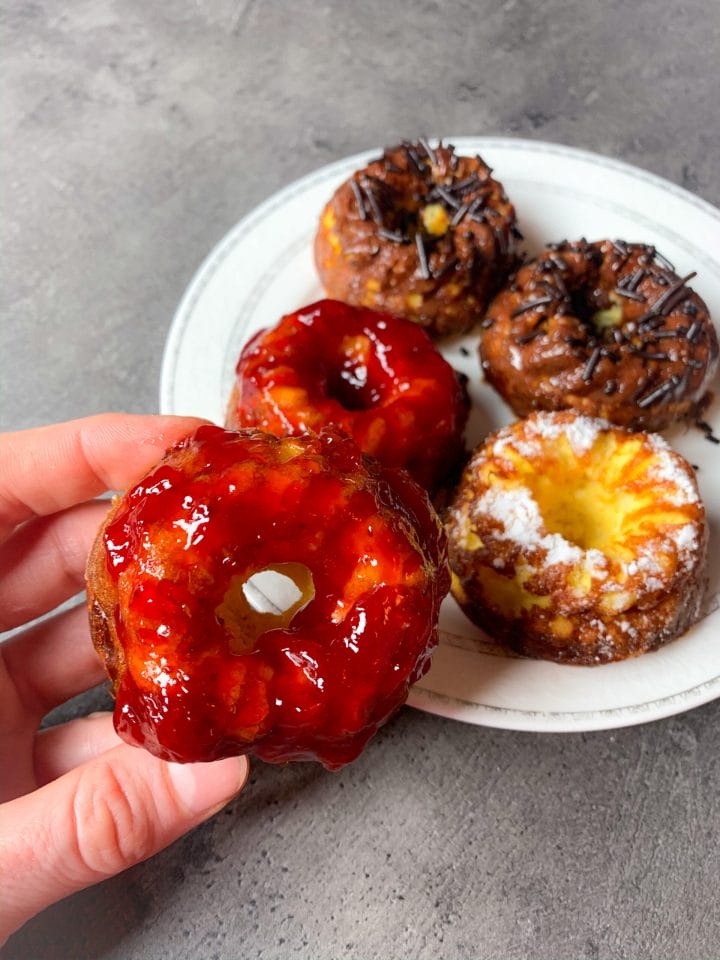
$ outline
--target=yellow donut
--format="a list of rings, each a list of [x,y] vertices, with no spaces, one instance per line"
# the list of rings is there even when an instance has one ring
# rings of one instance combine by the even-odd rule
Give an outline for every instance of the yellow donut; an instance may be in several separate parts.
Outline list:
[[[494,434],[473,454],[447,512],[454,595],[466,614],[492,637],[524,655],[587,665],[617,660],[649,651],[678,636],[699,618],[707,581],[707,520],[692,467],[658,435],[626,430],[567,410],[559,413],[538,412]]]

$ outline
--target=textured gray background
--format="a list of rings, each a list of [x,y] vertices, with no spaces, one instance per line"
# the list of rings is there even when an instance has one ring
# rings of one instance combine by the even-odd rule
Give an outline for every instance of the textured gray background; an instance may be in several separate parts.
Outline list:
[[[155,411],[161,349],[173,311],[197,264],[231,224],[274,190],[331,159],[418,133],[519,135],[572,144],[637,163],[718,203],[720,8],[715,0],[626,0],[364,3],[96,0],[5,2],[3,17],[3,253],[5,280],[0,359],[0,429],[11,429],[113,409]],[[669,720],[625,730],[584,735],[531,735],[474,728],[404,709],[353,767],[333,776],[310,764],[279,768],[255,763],[250,785],[232,807],[152,861],[47,911],[8,942],[7,958],[416,958],[710,958],[719,956],[720,706],[719,702]],[[97,692],[66,707],[63,716],[99,703]]]

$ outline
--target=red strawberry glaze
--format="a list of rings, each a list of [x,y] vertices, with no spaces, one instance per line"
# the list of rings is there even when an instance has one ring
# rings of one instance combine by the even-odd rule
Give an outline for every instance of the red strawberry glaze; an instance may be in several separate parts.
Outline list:
[[[279,436],[318,431],[331,424],[354,438],[361,449],[389,466],[404,467],[423,486],[432,492],[450,475],[463,453],[463,432],[470,406],[464,383],[437,349],[426,332],[410,320],[326,299],[283,317],[274,328],[260,332],[243,349],[236,368],[236,382],[226,419],[229,427],[255,427]]]
[[[335,433],[280,439],[255,431],[231,431],[206,425],[177,446],[117,504],[96,543],[89,564],[88,593],[93,635],[115,687],[115,727],[123,738],[171,761],[198,761],[249,752],[271,762],[315,759],[333,770],[354,759],[376,731],[406,699],[409,686],[426,671],[437,637],[438,608],[449,587],[445,536],[424,492],[404,473],[365,459],[351,440]],[[257,614],[242,589],[252,575],[269,568],[289,575],[298,586],[300,600],[286,615]]]

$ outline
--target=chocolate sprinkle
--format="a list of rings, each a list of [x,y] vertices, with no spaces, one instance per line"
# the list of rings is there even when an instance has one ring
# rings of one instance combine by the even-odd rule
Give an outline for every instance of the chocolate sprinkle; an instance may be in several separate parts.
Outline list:
[[[362,221],[366,221],[368,216],[361,190],[357,182],[353,179],[350,180],[350,185],[356,200],[360,218]]]
[[[468,217],[476,222],[484,222],[484,214],[477,216],[477,210],[485,203],[485,198],[481,196],[477,196],[470,204],[468,211]]]
[[[675,272],[675,268],[671,261],[670,261],[658,251],[655,248],[654,253],[654,259],[663,266],[670,271]]]
[[[505,256],[507,252],[507,243],[504,230],[499,226],[493,226],[493,232],[498,250],[501,256]]]
[[[461,181],[454,183],[452,187],[453,192],[457,192],[461,193],[466,192],[473,186],[478,187],[482,185],[477,173],[474,173]]]
[[[423,149],[427,155],[432,165],[437,165],[438,161],[437,156],[430,146],[425,138],[419,136],[418,142]]]
[[[464,217],[468,211],[468,204],[463,204],[458,207],[450,222],[450,227],[456,227]]]
[[[587,362],[583,371],[582,378],[586,383],[591,381],[601,356],[602,349],[598,344],[594,349]]]
[[[622,287],[618,285],[615,288],[615,293],[620,296],[639,302],[646,302],[646,297],[641,293],[639,293],[629,287]]]
[[[659,297],[651,307],[649,311],[639,319],[638,323],[641,324],[653,317],[666,315],[678,301],[674,296],[680,291],[682,291],[687,281],[691,279],[697,275],[697,271],[693,271],[684,277],[679,279],[668,287],[666,291]],[[659,282],[660,278],[655,278]]]
[[[362,185],[362,186],[370,208],[373,219],[379,227],[384,227],[384,218],[382,210],[372,187],[366,180]]]
[[[701,331],[702,325],[701,321],[697,320],[694,320],[687,331],[686,339],[692,344],[694,344],[700,331]]]
[[[439,279],[455,268],[459,261],[457,257],[452,257],[448,262],[441,266],[439,270],[433,271],[432,275],[434,279]]]
[[[537,307],[552,303],[554,298],[551,296],[544,296],[528,302],[515,309],[511,314],[511,319],[513,319],[520,315]]]
[[[415,167],[418,172],[423,175],[425,174],[425,167],[419,157],[413,146],[407,142],[403,142],[402,146],[405,153],[408,158]]]
[[[635,291],[647,272],[644,268],[639,268],[629,275],[626,275],[618,285],[627,291]]]
[[[675,397],[681,398],[687,387],[692,374],[691,368],[686,367],[681,378],[678,379],[675,392]]]
[[[433,191],[450,206],[454,209],[460,208],[461,204],[450,192],[440,185],[436,185]]]
[[[668,379],[655,388],[649,393],[641,397],[637,401],[637,406],[643,409],[665,396],[671,390],[676,386],[672,379]]]
[[[683,339],[687,335],[689,331],[687,327],[678,327],[673,330],[663,331],[658,331],[651,333],[654,340],[677,338],[678,339]]]
[[[715,436],[712,426],[705,421],[700,420],[696,422],[696,426],[702,431],[706,440],[715,444],[720,444],[720,438]]]
[[[659,327],[663,326],[665,322],[665,318],[661,316],[656,316],[650,311],[638,320],[638,327],[642,327],[642,332],[644,333]]]
[[[385,239],[395,243],[402,243],[407,242],[407,237],[399,231],[392,231],[382,226],[377,229],[378,235]]]
[[[541,336],[544,335],[545,331],[541,329],[536,329],[520,337],[516,338],[516,342],[521,345],[524,345],[531,342]]]
[[[425,280],[430,279],[431,275],[428,264],[427,255],[422,236],[419,231],[415,236],[415,240],[417,251],[421,275]]]

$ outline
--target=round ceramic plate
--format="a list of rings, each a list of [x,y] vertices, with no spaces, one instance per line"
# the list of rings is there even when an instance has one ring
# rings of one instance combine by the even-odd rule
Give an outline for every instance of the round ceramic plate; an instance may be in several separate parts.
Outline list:
[[[708,441],[696,427],[668,432],[667,439],[698,468],[698,478],[711,523],[711,595],[704,618],[685,635],[659,651],[629,661],[590,668],[566,666],[503,655],[465,617],[451,598],[444,602],[441,618],[441,642],[430,671],[413,689],[409,702],[415,707],[444,716],[483,725],[535,731],[576,731],[617,727],[672,715],[720,696],[720,447]],[[203,263],[182,300],[169,333],[162,367],[161,408],[164,413],[199,415],[222,423],[239,351],[251,334],[323,295],[312,261],[312,242],[321,209],[338,185],[380,151],[374,150],[332,164],[297,181],[265,201],[233,228]],[[698,271],[693,286],[720,317],[720,212],[684,190],[634,167],[586,152],[534,141],[487,138],[450,138],[461,155],[479,152],[495,171],[515,205],[530,255],[548,242],[566,239],[608,237],[655,244],[681,274]],[[470,446],[513,418],[509,409],[480,378],[476,336],[470,335],[441,345],[446,358],[469,377],[474,407],[466,436]],[[706,418],[720,436],[720,403],[715,400]]]

